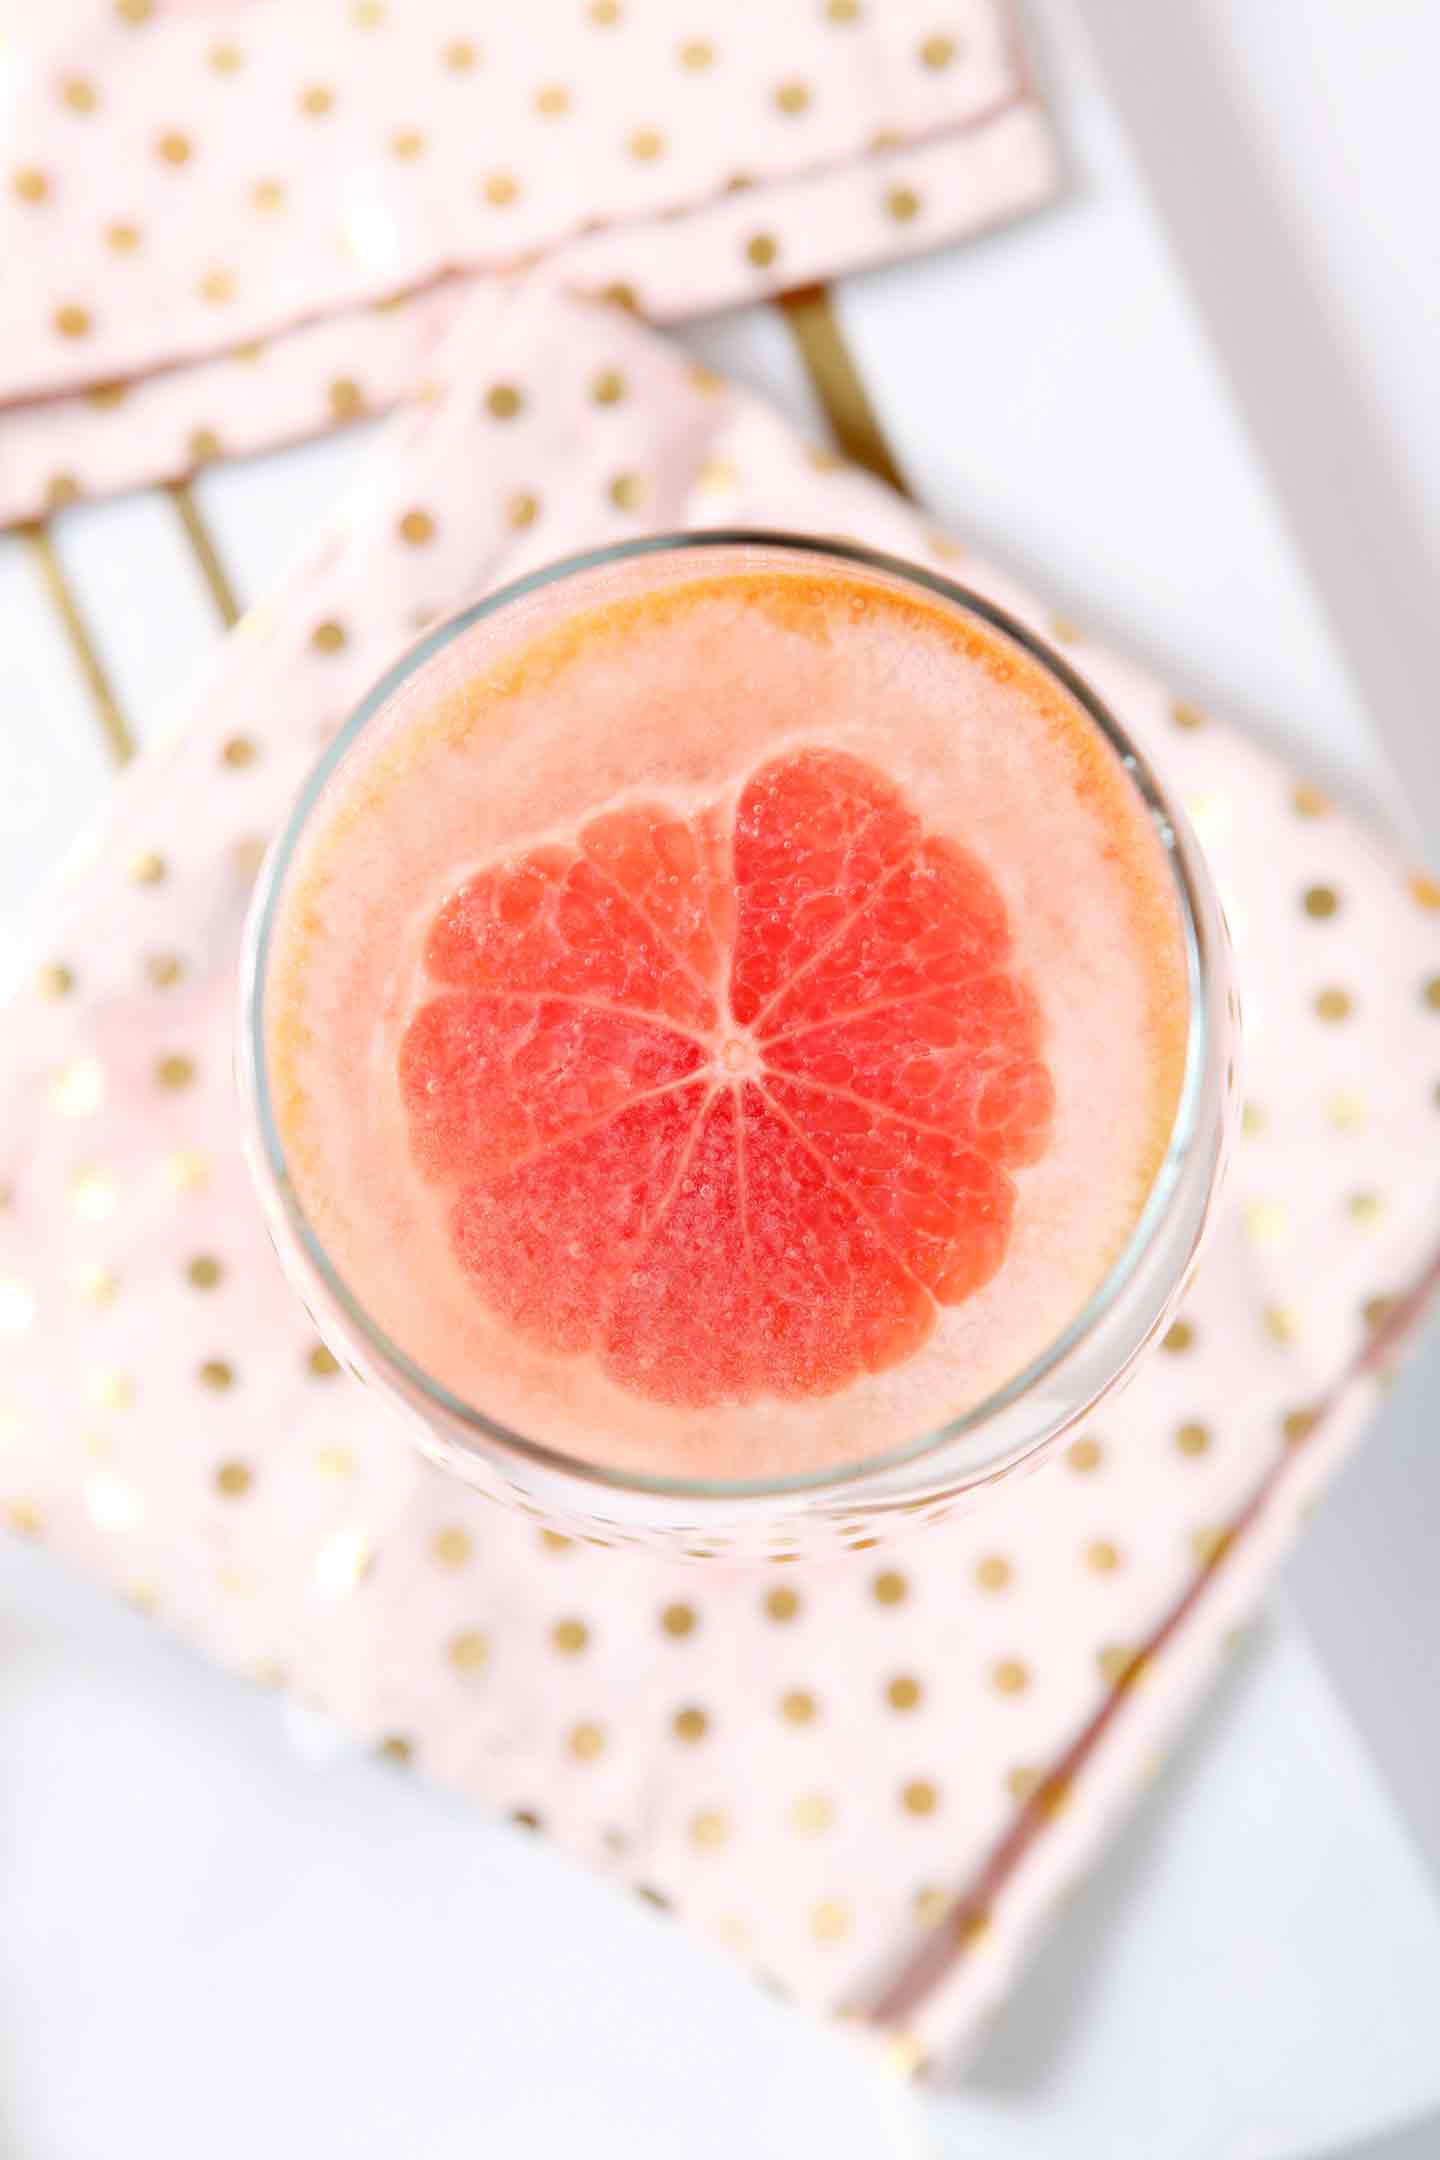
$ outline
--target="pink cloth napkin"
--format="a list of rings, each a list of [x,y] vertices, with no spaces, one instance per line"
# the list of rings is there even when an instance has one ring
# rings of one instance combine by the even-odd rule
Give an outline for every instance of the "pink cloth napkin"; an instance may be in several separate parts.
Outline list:
[[[6,52],[14,107],[0,180],[0,519],[12,522],[77,498],[184,473],[220,454],[254,451],[384,408],[413,388],[479,274],[550,257],[561,280],[668,319],[744,301],[951,240],[1037,203],[1055,185],[1054,147],[1026,79],[1007,0],[543,0],[505,8],[454,0],[65,0],[27,10]]]
[[[490,282],[435,359],[429,400],[392,422],[360,484],[275,597],[240,625],[197,690],[184,738],[128,775],[46,916],[34,974],[7,1013],[0,1066],[0,1512],[160,1614],[225,1664],[287,1686],[379,1748],[548,1833],[822,2012],[856,2007],[882,2026],[905,2064],[952,2057],[1008,1983],[1056,1897],[1105,1837],[1251,1608],[1310,1498],[1355,1434],[1433,1274],[1440,1212],[1440,890],[1266,752],[1065,626],[872,480],[801,444],[762,404],[716,380],[622,312]],[[948,1526],[835,1559],[738,1572],[549,1538],[430,1469],[318,1347],[270,1252],[239,1154],[230,1062],[238,935],[258,854],[321,742],[418,629],[556,553],[644,530],[725,523],[848,533],[954,574],[1055,638],[1154,757],[1195,817],[1229,908],[1248,1023],[1248,1110],[1220,1222],[1180,1319],[1119,1400],[1052,1462]]]

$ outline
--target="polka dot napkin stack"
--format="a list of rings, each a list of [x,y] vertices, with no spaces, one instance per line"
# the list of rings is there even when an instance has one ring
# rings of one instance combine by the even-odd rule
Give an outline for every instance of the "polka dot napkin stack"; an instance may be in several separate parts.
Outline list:
[[[716,308],[954,239],[1031,206],[1054,187],[1054,150],[1024,73],[1006,0],[525,0],[523,7],[439,0],[50,0],[23,13],[0,58],[8,120],[0,183],[0,515],[12,521],[93,493],[182,474],[223,453],[255,451],[388,406],[424,377],[426,356],[463,307],[476,274],[550,257],[564,283],[624,301],[657,320]]]
[[[1268,754],[1047,614],[873,481],[802,445],[764,406],[695,366],[623,312],[491,282],[434,359],[430,397],[392,422],[356,496],[221,652],[179,745],[131,773],[45,922],[32,973],[0,1026],[0,1513],[185,1632],[216,1658],[323,1709],[385,1755],[455,1784],[622,1880],[820,2011],[869,2009],[906,2063],[949,2056],[1005,1986],[1051,1903],[1104,1837],[1252,1606],[1305,1505],[1364,1419],[1389,1356],[1432,1279],[1440,1220],[1440,890]],[[1231,913],[1248,1024],[1248,1105],[1222,1218],[1181,1317],[1122,1398],[1057,1458],[954,1523],[888,1546],[746,1573],[571,1543],[483,1503],[421,1462],[315,1342],[271,1255],[238,1152],[231,1041],[239,929],[260,852],[312,757],[379,671],[422,629],[494,584],[565,551],[645,530],[727,523],[847,533],[955,574],[1057,639],[1152,755],[1195,816]]]

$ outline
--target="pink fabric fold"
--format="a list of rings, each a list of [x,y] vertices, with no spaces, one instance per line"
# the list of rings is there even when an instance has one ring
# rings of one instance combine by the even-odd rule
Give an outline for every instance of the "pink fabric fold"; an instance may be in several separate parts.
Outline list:
[[[287,1686],[376,1746],[549,1834],[822,2012],[859,2006],[911,2064],[952,2059],[1014,1976],[1052,1904],[1121,1814],[1259,1594],[1311,1497],[1355,1436],[1432,1277],[1440,1214],[1440,889],[1264,750],[1070,629],[876,483],[805,447],[766,407],[696,367],[629,316],[534,287],[482,283],[431,359],[429,399],[391,423],[362,481],[280,592],[242,623],[195,692],[184,737],[130,773],[43,920],[43,939],[0,1032],[0,1506],[13,1526],[110,1579],[229,1666]],[[549,1538],[429,1469],[319,1349],[270,1252],[240,1158],[230,1069],[238,936],[258,852],[317,750],[379,671],[426,625],[547,557],[642,530],[722,524],[846,533],[947,571],[1057,638],[1189,805],[1228,905],[1247,1020],[1247,1112],[1221,1220],[1177,1324],[1120,1397],[1056,1459],[952,1524],[841,1558],[737,1572]]]
[[[1039,202],[1055,185],[1054,149],[1027,82],[1008,5],[992,0],[744,0],[677,11],[672,0],[539,0],[510,11],[445,0],[260,0],[181,6],[173,0],[70,0],[27,16],[12,63],[20,82],[0,212],[0,518],[14,521],[77,497],[186,473],[217,455],[268,447],[387,406],[411,388],[475,278],[548,257],[562,283],[623,296],[656,319],[712,310],[954,239]]]

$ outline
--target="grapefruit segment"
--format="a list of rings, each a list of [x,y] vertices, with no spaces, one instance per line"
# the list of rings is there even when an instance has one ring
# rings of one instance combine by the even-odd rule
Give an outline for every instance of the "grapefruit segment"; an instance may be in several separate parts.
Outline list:
[[[982,863],[952,841],[928,835],[894,783],[852,756],[813,748],[771,762],[744,784],[733,809],[625,805],[588,820],[573,842],[536,847],[471,877],[440,907],[424,948],[432,993],[405,1029],[397,1075],[418,1171],[448,1194],[450,1246],[478,1295],[521,1336],[545,1351],[593,1357],[618,1385],[675,1407],[821,1396],[903,1361],[933,1333],[939,1310],[971,1298],[1004,1266],[1018,1201],[1010,1171],[1036,1161],[1047,1147],[1054,1104],[1037,1001],[1006,966],[1011,944],[1003,899]]]
[[[522,1334],[547,1349],[572,1353],[591,1347],[628,1274],[666,1216],[704,1108],[707,1089],[697,1082],[624,1110],[599,1131],[533,1156],[493,1180],[478,1179],[462,1188],[451,1214],[451,1235],[457,1258],[488,1303]]]
[[[699,1068],[703,1053],[698,1042],[628,1014],[561,1001],[453,991],[431,1000],[413,1019],[400,1046],[399,1077],[415,1160],[427,1179],[456,1181],[500,1172],[525,1156],[601,1124],[636,1099],[676,1084]]]
[[[920,835],[919,823],[891,782],[861,761],[837,752],[813,750],[766,765],[743,789],[736,814],[734,853],[737,913],[730,1003],[735,1020],[749,1026],[762,1018],[768,1003],[819,957],[873,895],[876,885],[905,860]]]
[[[513,862],[478,873],[444,903],[432,927],[425,949],[426,968],[438,982],[459,989],[547,992],[607,1002],[703,1031],[715,1026],[716,1003],[634,903],[603,871],[567,846],[536,848]]]

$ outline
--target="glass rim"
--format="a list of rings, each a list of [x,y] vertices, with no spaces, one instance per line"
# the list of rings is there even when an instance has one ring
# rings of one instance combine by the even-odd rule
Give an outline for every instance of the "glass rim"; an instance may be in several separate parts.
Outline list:
[[[260,1156],[291,1232],[306,1260],[362,1340],[425,1402],[481,1443],[520,1457],[546,1473],[657,1500],[738,1503],[816,1497],[922,1463],[1013,1407],[1085,1342],[1113,1308],[1157,1240],[1195,1148],[1213,1027],[1207,988],[1209,964],[1204,912],[1180,826],[1151,764],[1090,685],[1042,638],[989,598],[913,562],[851,541],[747,527],[645,535],[561,557],[505,584],[427,632],[378,678],[310,770],[268,855],[250,911],[241,968],[240,1076],[253,1111]],[[1139,795],[1168,865],[1181,919],[1188,1000],[1185,1067],[1163,1158],[1123,1249],[1072,1321],[1017,1373],[970,1408],[919,1436],[858,1459],[780,1476],[740,1479],[677,1477],[619,1469],[546,1445],[501,1423],[439,1382],[384,1331],[342,1277],[308,1218],[289,1172],[268,1086],[264,1018],[271,937],[287,876],[315,808],[352,746],[403,687],[469,630],[534,592],[619,562],[717,548],[765,549],[842,562],[920,587],[977,617],[1017,645],[1058,681],[1102,734]],[[982,1478],[1001,1465],[986,1463],[975,1472]]]

